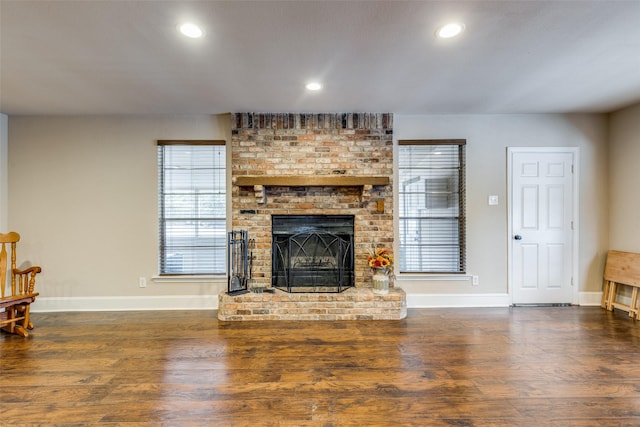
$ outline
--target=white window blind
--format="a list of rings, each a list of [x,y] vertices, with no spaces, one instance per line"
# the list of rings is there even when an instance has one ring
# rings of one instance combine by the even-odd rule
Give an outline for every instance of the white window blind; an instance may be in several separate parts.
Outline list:
[[[399,145],[399,208],[400,250],[399,263],[401,272],[445,273],[464,273],[466,268],[465,245],[465,140],[400,140]]]
[[[226,240],[226,158],[224,141],[158,141],[159,201],[159,275],[191,275],[225,273]]]

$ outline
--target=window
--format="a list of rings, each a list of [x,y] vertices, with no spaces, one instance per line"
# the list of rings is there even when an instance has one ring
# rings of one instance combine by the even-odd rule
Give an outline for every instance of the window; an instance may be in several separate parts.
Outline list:
[[[465,246],[465,140],[400,140],[399,145],[399,212],[400,246],[399,266],[401,272],[447,273],[464,273],[466,268]]]
[[[226,238],[226,158],[224,141],[158,141],[159,201],[159,275],[182,275],[213,274],[225,272]]]

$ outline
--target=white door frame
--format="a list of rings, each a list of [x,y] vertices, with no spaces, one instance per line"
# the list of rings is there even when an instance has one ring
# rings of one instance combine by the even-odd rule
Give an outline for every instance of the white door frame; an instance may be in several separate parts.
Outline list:
[[[573,158],[572,191],[572,200],[573,218],[572,237],[571,241],[572,247],[572,264],[571,268],[572,284],[572,304],[579,304],[579,290],[580,284],[578,264],[579,256],[579,164],[579,147],[507,147],[507,178],[508,222],[508,263],[508,291],[510,304],[513,305],[513,247],[512,243],[513,235],[513,209],[511,196],[513,187],[513,157],[515,153],[571,153]]]

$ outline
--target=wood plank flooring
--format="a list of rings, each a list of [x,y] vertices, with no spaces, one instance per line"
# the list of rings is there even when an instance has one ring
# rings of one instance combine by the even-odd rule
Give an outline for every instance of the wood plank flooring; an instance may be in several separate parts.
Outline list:
[[[593,307],[519,308],[437,309],[410,309],[407,319],[396,321],[300,321],[218,322],[215,311],[72,313],[36,313],[32,316],[36,327],[29,338],[0,334],[0,426],[10,426],[432,426],[640,426],[640,326],[624,314]]]

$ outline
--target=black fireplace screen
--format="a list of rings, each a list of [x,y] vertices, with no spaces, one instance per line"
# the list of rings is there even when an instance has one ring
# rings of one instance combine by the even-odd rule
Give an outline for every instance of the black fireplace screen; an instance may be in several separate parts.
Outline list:
[[[354,250],[353,245],[354,217],[345,215],[273,215],[272,220],[272,286],[288,292],[341,292],[354,285]]]

